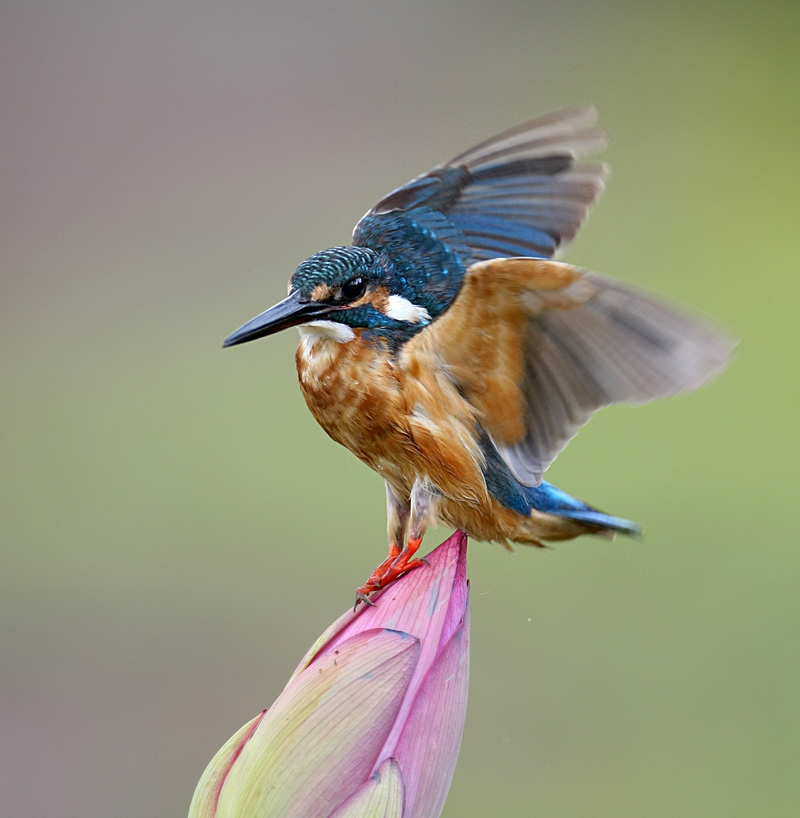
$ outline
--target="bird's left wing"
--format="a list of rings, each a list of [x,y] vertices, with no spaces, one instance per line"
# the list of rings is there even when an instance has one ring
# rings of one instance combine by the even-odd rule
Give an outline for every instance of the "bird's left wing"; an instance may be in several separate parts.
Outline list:
[[[456,383],[465,398],[478,410],[481,423],[516,478],[528,486],[538,485],[551,462],[596,409],[619,401],[644,402],[699,387],[724,368],[734,345],[730,338],[707,323],[615,281],[561,262],[530,258],[508,258],[477,262],[468,269],[460,292],[448,310],[404,345],[402,355],[426,357]]]

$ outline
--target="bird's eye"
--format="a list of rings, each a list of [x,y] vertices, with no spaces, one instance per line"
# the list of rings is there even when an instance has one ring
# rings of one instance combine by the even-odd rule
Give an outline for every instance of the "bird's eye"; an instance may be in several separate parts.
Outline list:
[[[366,279],[362,276],[356,276],[345,283],[342,287],[341,291],[344,298],[349,301],[355,300],[364,294],[367,284]]]

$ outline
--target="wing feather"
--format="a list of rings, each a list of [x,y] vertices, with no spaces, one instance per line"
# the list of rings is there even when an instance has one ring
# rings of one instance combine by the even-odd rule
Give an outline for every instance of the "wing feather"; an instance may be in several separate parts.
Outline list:
[[[444,369],[479,412],[484,427],[515,477],[526,486],[538,485],[551,462],[596,410],[617,401],[644,402],[697,388],[725,368],[735,344],[731,338],[708,323],[616,281],[554,261],[526,258],[513,258],[479,262],[469,267],[461,290],[449,310],[409,341],[407,346],[426,345],[436,353]]]
[[[599,163],[579,163],[577,158],[599,151],[606,143],[605,132],[595,125],[597,116],[593,107],[569,109],[526,122],[478,145],[390,193],[364,216],[354,230],[354,243],[390,252],[396,237],[396,213],[408,213],[406,241],[413,241],[413,233],[438,233],[428,216],[431,211],[445,215],[462,236],[474,260],[523,255],[549,257],[572,240],[603,188],[607,168]]]

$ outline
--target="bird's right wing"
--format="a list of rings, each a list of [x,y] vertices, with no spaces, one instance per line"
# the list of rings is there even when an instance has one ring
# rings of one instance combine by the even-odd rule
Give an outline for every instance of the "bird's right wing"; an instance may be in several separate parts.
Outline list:
[[[561,262],[530,258],[508,258],[477,262],[468,269],[460,292],[448,310],[405,344],[403,355],[422,356],[441,368],[478,412],[480,420],[506,464],[522,484],[539,485],[548,466],[596,409],[620,401],[644,402],[699,387],[724,368],[735,344],[732,339],[706,322],[615,281]]]
[[[513,256],[549,257],[570,243],[602,190],[606,169],[602,163],[577,161],[605,147],[606,133],[596,125],[597,113],[591,106],[560,111],[531,120],[481,143],[391,192],[366,213],[354,230],[354,244],[395,252],[409,244],[414,251],[432,234],[446,242],[467,245],[466,264],[483,259]],[[457,234],[449,235],[455,226]]]

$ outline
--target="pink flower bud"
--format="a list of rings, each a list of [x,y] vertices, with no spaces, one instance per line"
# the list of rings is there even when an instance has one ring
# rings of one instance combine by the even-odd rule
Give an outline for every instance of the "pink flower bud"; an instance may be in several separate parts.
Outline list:
[[[430,566],[413,570],[373,598],[377,604],[346,613],[323,634],[299,666],[271,709],[244,726],[217,754],[200,780],[190,810],[190,818],[435,818],[441,813],[455,768],[465,720],[469,669],[469,590],[466,575],[467,536],[458,531],[429,556]]]

